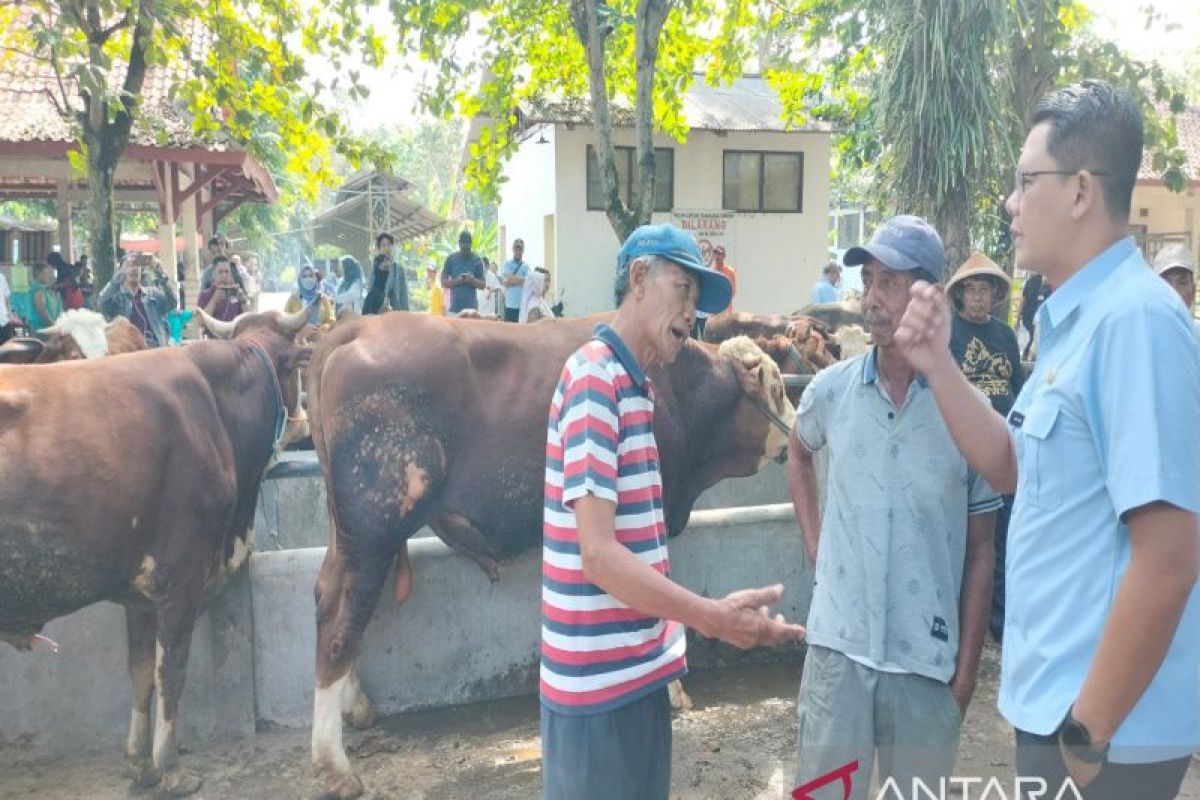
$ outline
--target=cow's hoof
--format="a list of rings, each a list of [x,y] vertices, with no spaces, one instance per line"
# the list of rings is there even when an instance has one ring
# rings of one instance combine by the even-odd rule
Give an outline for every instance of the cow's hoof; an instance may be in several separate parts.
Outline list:
[[[182,797],[190,795],[199,790],[202,784],[202,779],[194,773],[181,769],[176,768],[165,773],[159,783],[157,793],[163,797]]]
[[[324,786],[322,793],[318,796],[319,800],[352,800],[361,796],[364,790],[361,780],[352,772],[337,774],[325,772],[322,777]]]
[[[676,680],[671,682],[668,687],[670,704],[673,710],[691,710],[693,707],[693,702],[690,697],[684,690],[680,681]]]
[[[160,781],[161,775],[153,766],[149,758],[132,758],[128,760],[127,773],[133,786],[137,789],[147,789],[157,785]]]
[[[377,719],[377,715],[375,709],[368,703],[365,702],[357,705],[343,715],[343,719],[345,723],[358,730],[365,730],[375,726]]]

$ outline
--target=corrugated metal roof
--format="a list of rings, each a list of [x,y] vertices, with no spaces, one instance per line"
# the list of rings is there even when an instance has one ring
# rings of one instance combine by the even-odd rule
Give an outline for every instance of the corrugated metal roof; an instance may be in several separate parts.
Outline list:
[[[829,123],[811,119],[801,128],[786,129],[782,117],[782,106],[777,94],[763,77],[750,75],[737,79],[730,85],[711,86],[699,79],[691,85],[683,100],[684,117],[692,129],[737,132],[784,132],[790,130],[808,132],[833,132]],[[590,101],[583,99],[532,101],[522,104],[521,113],[527,124],[550,123],[591,124]],[[615,127],[633,127],[633,111],[626,106],[614,104],[610,113]]]

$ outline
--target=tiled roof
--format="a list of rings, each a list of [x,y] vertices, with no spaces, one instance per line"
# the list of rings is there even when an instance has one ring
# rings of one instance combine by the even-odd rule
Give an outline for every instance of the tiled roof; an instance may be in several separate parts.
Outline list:
[[[1200,106],[1189,106],[1175,117],[1177,131],[1178,145],[1186,154],[1185,172],[1189,181],[1195,182],[1200,181]],[[1138,176],[1139,180],[1157,180],[1161,175],[1153,169],[1150,155],[1148,152],[1143,159]]]
[[[68,142],[74,139],[70,126],[58,111],[52,98],[60,97],[57,81],[51,64],[26,53],[10,51],[0,63],[0,142]],[[142,94],[144,111],[155,123],[142,123],[136,126],[131,136],[131,144],[179,148],[202,147],[209,150],[224,150],[224,142],[203,140],[193,135],[183,106],[170,100],[170,90],[179,74],[168,67],[152,67],[146,74]],[[203,52],[210,40],[208,34],[197,25],[190,40],[195,52]],[[110,78],[115,88],[125,79],[125,64],[117,64]],[[19,10],[19,24],[28,25],[33,11],[28,6]],[[75,108],[82,107],[79,99],[74,97]],[[165,138],[158,137],[160,129]]]
[[[787,132],[782,117],[782,106],[777,94],[763,78],[758,76],[746,76],[735,80],[728,86],[711,86],[699,78],[692,84],[683,98],[683,112],[690,128],[697,130],[712,130],[734,132]],[[591,124],[590,101],[581,99],[566,101],[530,102],[522,105],[521,111],[527,124],[548,123]],[[632,110],[627,107],[614,104],[611,110],[613,125],[620,127],[630,127],[634,124]],[[811,119],[800,131],[831,132],[832,128],[828,123]]]

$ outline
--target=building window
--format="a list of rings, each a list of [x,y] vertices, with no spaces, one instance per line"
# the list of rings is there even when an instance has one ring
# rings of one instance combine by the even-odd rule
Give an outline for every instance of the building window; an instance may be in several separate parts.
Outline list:
[[[674,180],[673,159],[673,150],[669,148],[655,148],[655,177],[653,210],[657,212],[670,212],[673,208],[673,184]],[[586,153],[587,171],[587,210],[606,210],[601,178],[595,148],[588,144]],[[619,189],[626,206],[632,206],[631,185],[630,177],[635,171],[636,148],[619,146],[615,150]]]
[[[803,152],[724,151],[723,164],[723,209],[745,212],[774,212],[797,213],[802,211],[803,173]]]

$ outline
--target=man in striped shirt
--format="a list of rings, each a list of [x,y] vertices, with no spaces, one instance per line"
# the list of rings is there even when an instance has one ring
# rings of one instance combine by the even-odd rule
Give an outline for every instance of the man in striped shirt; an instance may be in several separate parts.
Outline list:
[[[598,325],[593,338],[568,359],[553,400],[548,423],[544,518],[541,694],[544,797],[549,800],[599,798],[667,798],[670,781],[671,731],[666,684],[686,673],[685,626],[744,648],[799,640],[804,630],[762,610],[780,599],[782,586],[740,591],[718,601],[701,597],[670,581],[658,453],[653,432],[654,390],[645,372],[672,362],[686,342],[697,310],[716,312],[730,304],[731,286],[724,276],[704,266],[694,239],[672,226],[642,226],[631,235],[619,252],[616,284],[617,314],[611,325]]]

